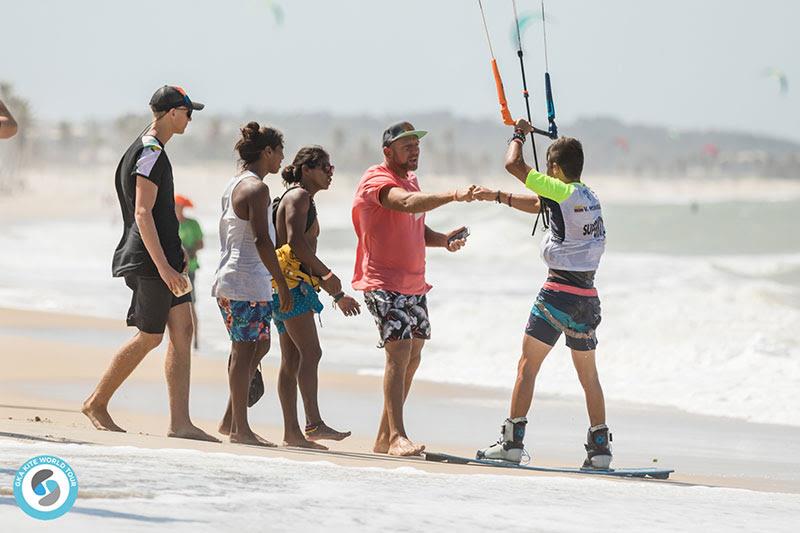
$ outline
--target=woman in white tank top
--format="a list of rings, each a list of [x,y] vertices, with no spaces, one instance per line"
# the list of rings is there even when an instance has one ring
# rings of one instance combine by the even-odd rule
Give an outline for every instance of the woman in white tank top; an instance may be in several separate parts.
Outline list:
[[[220,432],[229,436],[231,442],[267,446],[276,445],[253,433],[247,419],[247,410],[263,393],[263,382],[260,375],[255,380],[258,364],[270,348],[270,324],[272,317],[272,278],[276,283],[281,309],[292,309],[291,296],[274,251],[275,231],[269,212],[270,200],[269,189],[263,180],[267,175],[277,173],[283,158],[283,137],[279,131],[250,122],[241,130],[242,136],[235,146],[240,158],[242,173],[230,180],[223,194],[221,205],[222,211],[219,228],[221,257],[211,294],[216,298],[232,344],[228,368],[230,397],[225,414],[219,428]]]

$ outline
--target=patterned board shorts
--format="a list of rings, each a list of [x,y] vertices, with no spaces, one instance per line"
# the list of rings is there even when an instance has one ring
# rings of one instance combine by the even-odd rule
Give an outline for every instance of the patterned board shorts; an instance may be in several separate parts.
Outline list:
[[[264,301],[243,301],[229,300],[225,298],[218,298],[217,302],[228,332],[231,342],[245,342],[270,341],[270,323],[272,316],[272,306],[270,302]]]
[[[378,347],[383,348],[386,342],[413,338],[430,339],[431,335],[431,326],[429,321],[426,295],[406,295],[392,291],[378,290],[364,292],[365,304],[373,316],[379,331],[381,341]]]
[[[279,334],[283,334],[286,332],[285,321],[292,318],[299,316],[311,311],[318,314],[322,311],[324,307],[312,286],[302,281],[297,287],[290,289],[293,301],[293,308],[287,313],[280,312],[280,300],[277,293],[273,294],[273,319]]]

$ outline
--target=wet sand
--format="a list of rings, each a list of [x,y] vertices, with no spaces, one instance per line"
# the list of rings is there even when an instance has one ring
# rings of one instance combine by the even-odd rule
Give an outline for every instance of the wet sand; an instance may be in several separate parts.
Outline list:
[[[163,373],[163,348],[151,353],[118,392],[109,407],[113,417],[128,433],[97,432],[79,411],[83,399],[88,395],[113,353],[115,342],[132,334],[120,321],[51,313],[1,309],[0,322],[0,439],[29,441],[45,453],[48,441],[148,448],[178,448],[313,461],[323,460],[346,466],[413,467],[428,471],[512,475],[543,475],[536,473],[484,467],[448,465],[372,454],[370,450],[381,407],[381,378],[355,375],[323,368],[320,378],[320,401],[325,422],[339,430],[353,430],[353,436],[339,443],[330,443],[331,453],[284,448],[267,449],[226,443],[218,444],[167,438],[167,401]],[[609,424],[614,432],[615,467],[657,466],[676,469],[669,483],[684,483],[768,491],[800,493],[800,475],[793,460],[800,454],[800,428],[751,423],[725,418],[691,415],[674,409],[609,402]],[[426,444],[428,450],[468,455],[494,441],[507,409],[508,391],[485,388],[417,382],[407,404],[406,425],[413,440]],[[536,398],[526,441],[534,464],[576,466],[582,461],[586,422],[582,398],[546,396]],[[213,435],[227,399],[225,361],[200,355],[193,357],[191,409],[195,423]],[[282,436],[282,418],[275,388],[278,359],[273,351],[265,363],[266,396],[249,411],[254,430],[266,438],[278,443]]]

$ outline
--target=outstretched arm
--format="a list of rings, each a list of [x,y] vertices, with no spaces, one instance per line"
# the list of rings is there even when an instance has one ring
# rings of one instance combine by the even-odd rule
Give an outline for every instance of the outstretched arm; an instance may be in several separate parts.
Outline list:
[[[474,199],[472,194],[475,186],[473,185],[466,189],[458,189],[450,192],[442,193],[428,193],[407,191],[400,187],[394,187],[388,186],[381,190],[379,196],[380,202],[383,207],[394,210],[407,213],[422,213],[430,211],[451,202],[470,202]]]
[[[539,197],[535,195],[521,193],[521,194],[506,192],[499,190],[493,190],[483,187],[479,187],[475,189],[474,195],[475,199],[482,201],[493,201],[527,213],[538,213],[540,210],[540,204]]]

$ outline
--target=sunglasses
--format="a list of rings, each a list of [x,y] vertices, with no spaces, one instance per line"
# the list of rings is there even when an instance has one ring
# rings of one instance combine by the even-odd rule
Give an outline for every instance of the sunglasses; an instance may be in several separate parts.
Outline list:
[[[326,173],[333,174],[334,170],[335,170],[335,166],[328,163],[325,164],[318,167]]]

